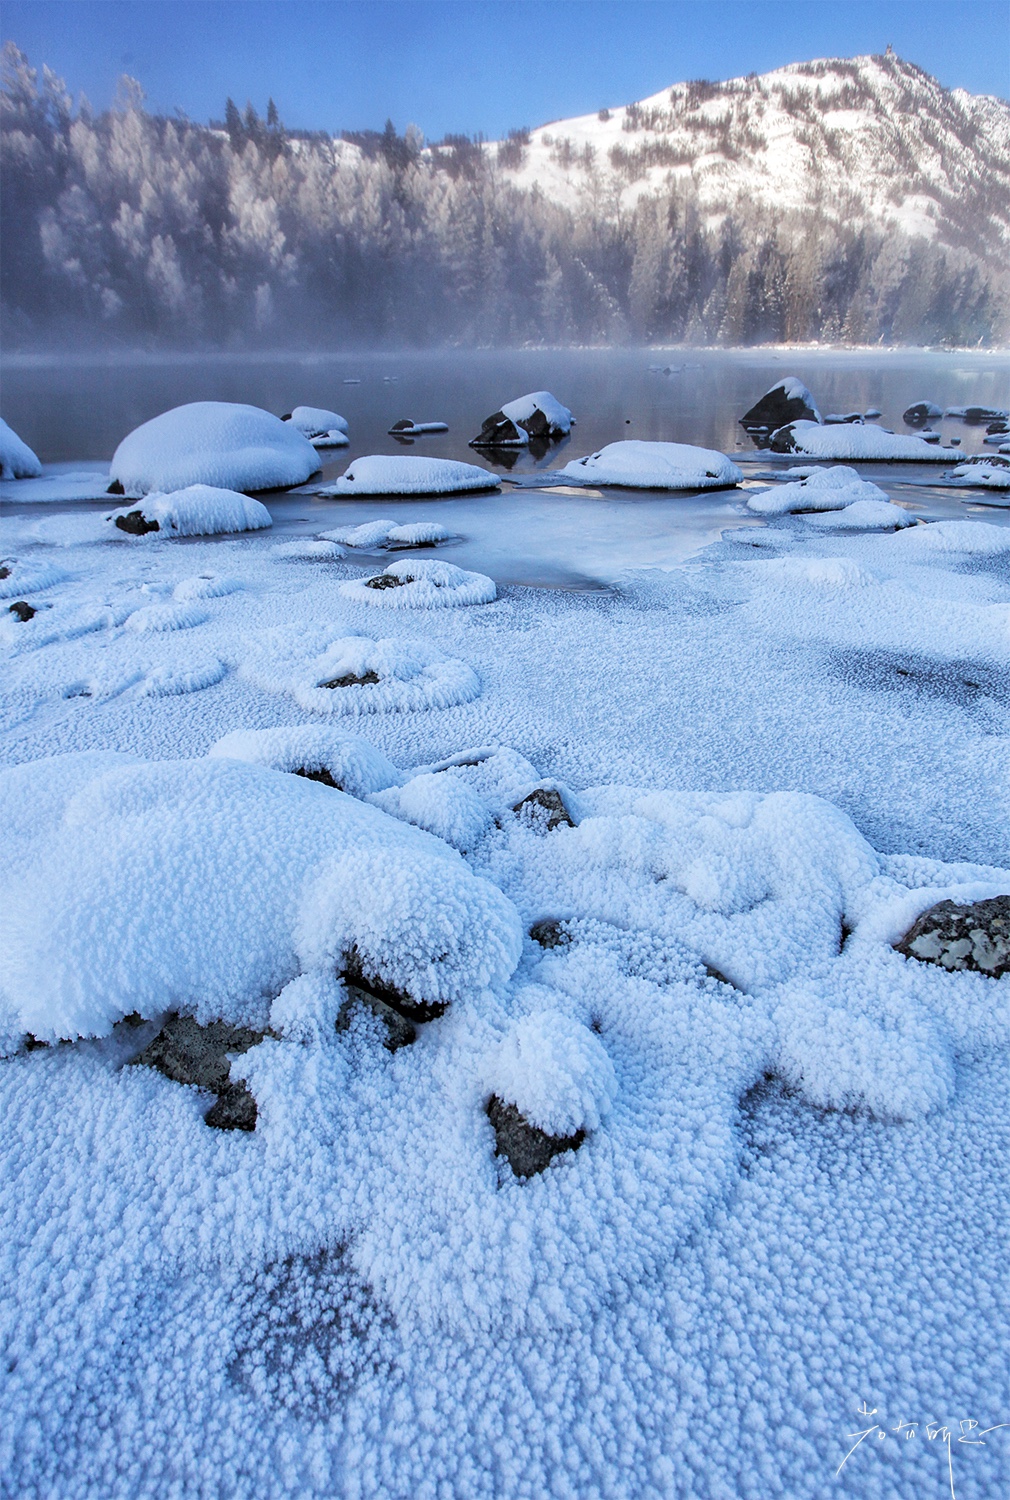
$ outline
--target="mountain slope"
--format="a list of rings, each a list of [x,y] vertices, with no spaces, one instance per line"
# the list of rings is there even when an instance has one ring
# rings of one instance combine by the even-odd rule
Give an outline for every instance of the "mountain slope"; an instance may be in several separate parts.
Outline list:
[[[768,73],[716,83],[686,82],[627,107],[554,123],[498,145],[498,161],[516,187],[539,187],[553,202],[615,216],[632,208],[641,196],[693,188],[704,213],[718,220],[742,197],[779,210],[817,211],[838,222],[875,224],[986,253],[1010,243],[1010,104],[995,98],[948,90],[920,69],[890,54],[798,63]]]

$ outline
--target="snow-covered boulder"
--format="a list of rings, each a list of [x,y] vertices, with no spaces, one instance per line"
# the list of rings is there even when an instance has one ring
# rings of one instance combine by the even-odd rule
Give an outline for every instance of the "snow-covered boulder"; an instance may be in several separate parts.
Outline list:
[[[822,418],[808,389],[797,377],[786,377],[767,392],[740,418],[740,423],[748,433],[769,433],[792,421],[805,420],[821,424]]]
[[[41,462],[33,451],[10,427],[6,422],[0,419],[0,479],[19,479],[38,478],[42,472]]]
[[[860,499],[837,510],[819,514],[810,514],[804,518],[808,524],[822,530],[896,530],[916,525],[916,518],[906,510],[886,500]]]
[[[319,490],[319,494],[326,496],[381,495],[437,495],[500,489],[500,482],[496,476],[477,466],[457,461],[410,455],[370,455],[355,460],[335,483]]]
[[[131,535],[157,533],[172,537],[210,535],[266,528],[272,525],[270,513],[262,503],[237,491],[198,483],[170,493],[149,492],[140,504],[122,507],[107,517],[118,529]]]
[[[139,497],[154,491],[171,492],[199,484],[247,492],[291,487],[303,483],[320,467],[315,449],[292,423],[286,423],[270,413],[250,405],[207,401],[187,404],[167,411],[136,428],[118,445],[110,469],[112,484],[109,491]]]
[[[931,420],[942,418],[944,410],[932,402],[924,400],[910,405],[903,413],[903,420],[908,426],[921,427]]]
[[[748,509],[762,515],[774,515],[820,511],[841,510],[857,501],[887,501],[886,493],[876,485],[861,479],[856,471],[845,465],[831,468],[813,468],[791,471],[790,481],[769,489],[751,493],[747,500]]]
[[[433,521],[420,521],[391,528],[385,540],[386,547],[397,549],[433,547],[452,538],[452,533],[445,527]]]
[[[410,437],[428,434],[443,433],[448,431],[448,424],[440,421],[419,422],[404,418],[394,423],[388,431],[390,435],[401,437]]]
[[[743,477],[742,471],[722,453],[690,445],[639,440],[625,440],[609,444],[598,452],[568,463],[560,472],[565,477],[587,484],[608,485],[648,489],[695,490],[722,488],[737,485]]]
[[[321,533],[322,538],[344,546],[363,549],[429,547],[452,538],[452,533],[445,527],[436,522],[424,521],[398,525],[390,518],[381,518],[355,526],[338,528]]]
[[[1001,490],[1010,488],[1010,462],[994,458],[979,462],[967,462],[956,467],[947,477],[951,483],[964,487],[977,487]]]
[[[5,913],[2,1003],[22,1030],[44,1040],[106,1034],[121,1017],[136,1012],[150,1018],[171,1010],[262,1029],[269,1019],[269,999],[299,975],[340,973],[350,954],[365,975],[423,1005],[440,1008],[508,979],[520,957],[523,930],[514,907],[498,888],[478,876],[444,843],[368,805],[307,780],[230,759],[121,764],[102,770],[100,761],[75,756],[34,762],[0,773],[0,809],[7,847],[0,868],[0,895]]]
[[[341,596],[356,602],[404,608],[438,608],[489,603],[496,599],[496,585],[488,576],[439,561],[404,560],[393,563],[380,574],[368,579],[347,581],[339,586]]]
[[[207,753],[210,757],[238,760],[320,781],[355,797],[362,798],[398,785],[401,779],[399,773],[389,760],[366,739],[325,725],[300,725],[259,730],[235,730],[218,740]]]
[[[516,1105],[528,1122],[555,1137],[569,1137],[580,1131],[597,1129],[609,1113],[617,1095],[617,1081],[613,1064],[598,1037],[585,1025],[555,1010],[528,1015],[513,1024],[488,1062],[485,1085],[505,1103]]]
[[[345,418],[332,411],[304,406],[298,406],[290,413],[280,419],[285,422],[289,422],[299,431],[317,448],[349,446],[348,424]]]
[[[782,453],[794,453],[819,459],[836,461],[857,460],[928,462],[941,462],[956,458],[956,450],[930,444],[920,436],[894,434],[872,426],[858,425],[825,426],[812,421],[800,420],[788,424],[773,432],[770,439],[771,451]]]
[[[569,434],[574,421],[571,411],[560,403],[549,391],[540,391],[531,393],[507,403],[484,420],[481,431],[469,444],[473,447],[525,446],[532,440],[551,441]]]

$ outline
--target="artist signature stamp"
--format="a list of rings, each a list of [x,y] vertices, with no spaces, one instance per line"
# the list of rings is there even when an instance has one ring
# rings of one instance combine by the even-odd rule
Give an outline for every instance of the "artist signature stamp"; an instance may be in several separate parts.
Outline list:
[[[938,1420],[912,1421],[901,1419],[893,1426],[869,1419],[878,1417],[878,1408],[869,1408],[864,1399],[856,1414],[868,1424],[845,1435],[851,1445],[835,1471],[836,1477],[840,1476],[848,1463],[865,1443],[879,1450],[886,1444],[920,1442],[938,1445],[937,1452],[943,1463],[945,1480],[949,1487],[951,1500],[956,1500],[955,1477],[955,1454],[959,1459],[973,1448],[987,1446],[986,1439],[991,1433],[1010,1428],[1010,1421],[982,1427],[977,1419],[964,1418],[950,1424]]]

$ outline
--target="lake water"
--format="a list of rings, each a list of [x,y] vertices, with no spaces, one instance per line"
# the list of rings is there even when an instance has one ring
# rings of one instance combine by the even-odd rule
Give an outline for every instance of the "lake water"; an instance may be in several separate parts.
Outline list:
[[[138,424],[177,404],[206,399],[248,402],[281,414],[302,403],[342,412],[350,424],[351,447],[333,452],[324,465],[323,480],[333,479],[359,454],[409,451],[386,432],[398,418],[448,422],[450,431],[416,440],[410,451],[497,466],[467,446],[485,416],[524,391],[547,388],[574,411],[578,423],[571,437],[538,461],[524,452],[510,469],[520,479],[622,438],[679,441],[720,449],[734,457],[751,477],[769,468],[738,424],[739,416],[784,375],[797,375],[809,386],[823,413],[880,408],[884,425],[905,432],[900,414],[917,399],[945,406],[1010,404],[1010,355],[990,352],[620,350],[449,351],[369,354],[224,354],[209,356],[12,357],[3,361],[3,415],[46,463],[107,463],[121,438]],[[500,496],[439,501],[324,501],[301,495],[268,498],[277,531],[293,535],[394,511],[398,520],[438,519],[462,535],[452,560],[490,572],[498,581],[581,587],[606,585],[626,568],[673,565],[733,526],[754,525],[736,491],[689,497],[611,491],[578,495],[506,487]],[[978,504],[984,494],[943,490],[937,466],[860,465],[860,471],[927,520],[956,513],[1010,524],[1010,513]],[[947,420],[937,424],[945,441],[959,436],[965,454],[981,451],[985,429]]]

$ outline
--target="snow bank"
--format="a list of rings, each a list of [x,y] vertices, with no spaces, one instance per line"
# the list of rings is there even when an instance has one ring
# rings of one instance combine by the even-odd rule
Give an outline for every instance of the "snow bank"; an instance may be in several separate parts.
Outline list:
[[[231,760],[122,765],[88,776],[60,804],[48,787],[63,776],[66,761],[41,761],[0,775],[0,806],[8,838],[7,804],[14,798],[21,826],[14,876],[8,859],[3,880],[6,917],[4,990],[21,1028],[44,1040],[105,1033],[125,1014],[157,1016],[172,1008],[239,1025],[265,1025],[268,1000],[301,972],[338,968],[352,947],[368,975],[423,1002],[445,1004],[508,978],[519,958],[522,932],[512,903],[439,841],[314,782]],[[38,812],[26,815],[25,798],[38,798]]]
[[[530,1014],[512,1025],[490,1061],[485,1078],[488,1089],[506,1103],[515,1104],[527,1121],[553,1136],[568,1137],[581,1130],[596,1130],[610,1112],[618,1090],[615,1068],[598,1037],[586,1026],[556,1010]]]
[[[476,699],[482,690],[479,677],[464,661],[445,656],[424,640],[375,639],[362,635],[350,635],[333,641],[317,653],[306,647],[301,631],[271,633],[242,660],[239,671],[242,676],[267,691],[290,694],[303,708],[326,715],[410,711],[449,707]]]
[[[957,450],[928,443],[922,437],[889,433],[878,428],[855,424],[826,427],[810,421],[795,421],[772,432],[770,443],[772,451],[783,453],[796,453],[819,459],[936,462],[949,461],[958,457]]]
[[[355,602],[397,608],[444,608],[488,603],[496,599],[496,587],[492,579],[480,573],[466,571],[452,564],[439,561],[403,560],[392,564],[380,574],[368,580],[353,580],[342,583],[338,588],[342,596]]]
[[[37,456],[10,427],[6,422],[0,419],[0,479],[27,479],[38,478],[42,473],[42,465]]]
[[[66,571],[46,562],[34,562],[8,558],[0,563],[0,599],[17,598],[47,590],[66,580],[69,576]]]
[[[748,509],[764,515],[840,510],[857,501],[887,501],[886,493],[876,485],[861,479],[855,470],[845,466],[817,468],[801,471],[802,476],[769,489],[749,494],[747,500]]]
[[[433,521],[421,521],[391,528],[386,538],[386,545],[392,547],[413,547],[433,545],[451,539],[452,533],[445,527]]]
[[[409,455],[386,456],[372,455],[355,460],[335,483],[318,490],[321,495],[344,496],[360,494],[369,495],[437,495],[499,489],[501,484],[496,476],[477,466],[451,460]]]
[[[209,572],[181,579],[174,587],[172,593],[175,599],[181,601],[220,598],[243,590],[244,586],[241,580]]]
[[[139,426],[118,445],[109,471],[126,495],[142,497],[152,491],[175,492],[197,484],[241,491],[267,490],[300,485],[319,469],[319,461],[314,448],[294,426],[255,406],[210,401],[187,404],[170,410]]]
[[[734,486],[743,478],[742,471],[722,453],[690,445],[636,440],[614,442],[593,455],[569,462],[559,473],[580,482],[633,488],[702,490]]]
[[[328,447],[340,447],[349,445],[348,432],[348,423],[342,416],[332,411],[304,406],[299,406],[281,420],[290,423],[317,448]]]
[[[910,528],[895,539],[893,545],[910,557],[918,553],[957,553],[991,556],[1010,550],[1010,527],[1002,527],[980,522],[965,520],[944,520]]]
[[[823,530],[895,530],[916,525],[916,518],[906,510],[885,500],[860,499],[839,510],[833,510],[827,513],[808,515],[804,518],[808,524]]]
[[[398,785],[401,776],[389,760],[364,738],[324,726],[303,725],[259,730],[235,730],[218,740],[208,752],[209,757],[239,760],[282,772],[326,772],[342,791],[359,799]]]
[[[196,483],[171,493],[150,492],[139,505],[127,505],[109,514],[107,519],[123,532],[140,535],[158,533],[168,536],[198,536],[261,529],[271,526],[273,518],[262,503],[234,490]]]
[[[1010,489],[1010,463],[1001,463],[994,461],[977,463],[967,463],[959,465],[946,476],[951,483],[961,486],[997,489]]]

